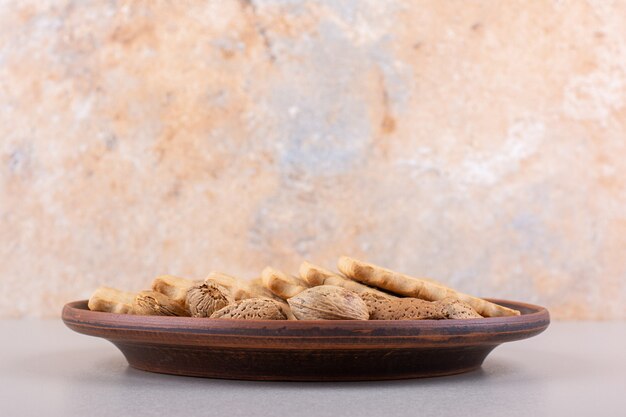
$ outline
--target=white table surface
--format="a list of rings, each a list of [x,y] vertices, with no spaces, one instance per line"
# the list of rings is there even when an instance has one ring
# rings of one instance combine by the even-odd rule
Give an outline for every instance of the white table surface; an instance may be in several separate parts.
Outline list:
[[[489,355],[481,370],[462,375],[427,379],[383,382],[317,383],[259,382],[216,380],[153,374],[129,368],[122,354],[107,341],[74,333],[65,327],[60,320],[0,320],[0,416],[21,416],[116,416],[242,416],[382,416],[386,417],[405,416],[500,416],[626,416],[626,322],[552,323],[546,332],[531,339],[504,344]]]

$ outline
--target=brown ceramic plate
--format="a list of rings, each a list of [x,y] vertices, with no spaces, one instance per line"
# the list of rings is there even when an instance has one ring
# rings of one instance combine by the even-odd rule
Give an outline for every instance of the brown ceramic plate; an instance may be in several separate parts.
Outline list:
[[[544,307],[504,300],[489,300],[499,304],[520,310],[521,316],[460,320],[377,321],[258,321],[126,315],[89,311],[85,300],[66,304],[61,315],[67,327],[80,333],[105,338],[113,343],[122,351],[131,367],[147,371],[180,375],[233,379],[318,381],[399,379],[457,374],[479,368],[488,353],[501,343],[528,338],[543,332],[549,324],[549,313]]]

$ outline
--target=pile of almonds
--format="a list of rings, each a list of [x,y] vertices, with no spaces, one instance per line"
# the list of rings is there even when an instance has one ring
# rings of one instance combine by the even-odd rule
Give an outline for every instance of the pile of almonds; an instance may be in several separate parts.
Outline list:
[[[212,272],[205,280],[194,280],[166,275],[154,279],[151,290],[131,293],[105,287],[98,288],[87,303],[91,310],[124,314],[199,317],[221,319],[276,320],[382,320],[467,319],[499,316],[520,315],[518,311],[472,296],[456,291],[433,280],[413,277],[348,257],[341,257],[338,262],[339,272],[333,272],[304,261],[299,270],[299,276],[292,276],[269,267],[263,270],[260,277],[249,282],[221,273]]]

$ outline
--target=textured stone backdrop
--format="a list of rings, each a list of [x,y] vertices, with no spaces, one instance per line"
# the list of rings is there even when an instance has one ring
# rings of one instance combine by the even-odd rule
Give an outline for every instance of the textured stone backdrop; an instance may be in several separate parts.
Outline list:
[[[595,319],[626,318],[626,1],[300,1],[296,0],[200,1],[80,1],[0,0],[0,316],[58,316],[63,302],[86,297],[101,283],[128,289],[144,288],[157,273],[201,277],[214,269],[251,279],[267,264],[293,272],[303,258],[330,266],[340,254],[350,254],[414,274],[430,276],[472,293],[546,304],[557,318]]]

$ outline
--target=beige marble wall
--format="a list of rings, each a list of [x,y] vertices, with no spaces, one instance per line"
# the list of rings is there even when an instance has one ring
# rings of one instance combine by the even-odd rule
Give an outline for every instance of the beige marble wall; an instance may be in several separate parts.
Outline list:
[[[6,1],[0,2],[0,316],[56,316],[67,300],[85,298],[100,284],[139,290],[160,272],[200,277],[214,269],[252,278],[267,264],[293,271],[303,258],[331,266],[340,254],[351,254],[407,272],[431,276],[467,292],[545,304],[557,319],[626,319],[626,1],[339,1],[323,0],[171,1]]]

